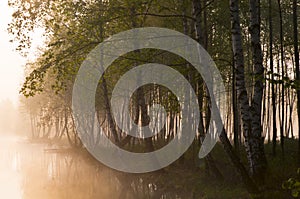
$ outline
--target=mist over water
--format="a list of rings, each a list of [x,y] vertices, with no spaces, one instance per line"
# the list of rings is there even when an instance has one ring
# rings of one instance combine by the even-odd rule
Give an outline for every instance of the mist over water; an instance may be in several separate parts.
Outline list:
[[[115,198],[174,198],[179,197],[174,190],[166,191],[160,190],[157,179],[157,175],[132,175],[116,171],[105,166],[94,159],[83,148],[77,149],[72,148],[65,137],[54,141],[48,137],[42,137],[32,138],[30,118],[27,111],[15,105],[9,100],[0,101],[0,198],[19,199],[58,199]]]
[[[30,136],[30,124],[26,115],[17,108],[8,100],[0,103],[1,110],[0,125],[1,123],[0,144],[0,198],[19,199],[62,199],[109,198],[176,198],[177,194],[172,190],[162,192],[156,183],[156,177],[142,176],[137,176],[115,171],[106,167],[91,157],[85,150],[79,149],[72,149],[66,141],[52,141],[46,138],[32,139]]]
[[[20,199],[48,199],[59,198],[57,199],[70,198],[78,199],[85,198],[132,198],[155,197],[156,185],[148,182],[142,178],[138,177],[129,177],[125,174],[112,170],[94,162],[93,160],[86,158],[78,153],[67,150],[63,150],[57,151],[46,144],[36,143],[31,143],[26,139],[19,136],[11,135],[2,135],[0,139],[0,188],[1,198]],[[177,197],[173,193],[171,198]]]

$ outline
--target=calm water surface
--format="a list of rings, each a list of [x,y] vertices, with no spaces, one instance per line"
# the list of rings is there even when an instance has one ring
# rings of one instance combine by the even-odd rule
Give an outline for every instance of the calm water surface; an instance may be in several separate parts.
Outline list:
[[[55,147],[45,144],[40,143],[36,144],[30,142],[24,138],[9,136],[0,136],[0,198],[9,199],[79,199],[99,198],[102,199],[111,198],[109,199],[120,198],[124,199],[128,198],[132,199],[139,198],[159,198],[163,199],[172,198],[181,198],[173,191],[159,190],[159,186],[148,178],[137,177],[114,171],[92,161],[77,153],[66,150],[54,150]]]

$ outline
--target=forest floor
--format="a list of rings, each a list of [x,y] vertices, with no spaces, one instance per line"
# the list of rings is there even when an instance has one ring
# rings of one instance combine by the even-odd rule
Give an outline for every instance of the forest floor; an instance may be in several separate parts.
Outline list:
[[[298,170],[297,162],[298,140],[289,139],[285,139],[284,148],[284,156],[281,149],[280,143],[277,143],[276,150],[276,156],[273,156],[272,149],[272,143],[265,143],[265,153],[267,158],[268,166],[266,176],[266,181],[264,189],[266,199],[287,199],[292,198],[290,191],[282,189],[282,184],[290,178],[297,178],[297,168]],[[250,196],[247,192],[237,172],[220,144],[218,144],[211,153],[217,165],[224,177],[222,182],[207,175],[200,175],[198,183],[195,187],[198,187],[197,191],[196,198],[223,199],[231,198],[233,199],[238,198],[243,199],[250,198]],[[244,165],[248,165],[247,162],[245,151],[241,149],[240,156]],[[199,197],[202,193],[204,197]]]
[[[198,151],[197,147],[190,147],[184,158],[179,160],[160,171],[142,175],[145,178],[151,179],[161,186],[161,191],[170,192],[175,192],[183,198],[210,199],[244,199],[251,198],[240,178],[240,176],[232,164],[228,156],[223,149],[221,144],[217,144],[211,153],[216,165],[222,174],[224,178],[223,180],[218,179],[211,173],[207,170],[205,165],[204,160],[198,160],[197,155]],[[265,152],[268,163],[268,167],[266,175],[265,196],[266,199],[287,199],[292,198],[290,191],[282,189],[283,182],[293,177],[297,177],[297,158],[298,140],[286,139],[284,146],[284,157],[279,143],[277,143],[276,150],[277,154],[274,158],[272,151],[272,143],[265,143]],[[245,151],[241,149],[240,154],[243,163],[247,166],[247,161]],[[195,159],[191,157],[196,157]]]

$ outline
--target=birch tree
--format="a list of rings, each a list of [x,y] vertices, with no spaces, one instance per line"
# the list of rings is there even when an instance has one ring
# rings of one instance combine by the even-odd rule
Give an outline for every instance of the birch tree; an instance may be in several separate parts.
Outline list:
[[[245,84],[243,44],[241,30],[239,12],[239,0],[230,0],[230,4],[232,28],[232,44],[234,56],[234,61],[236,77],[236,83],[238,102],[240,107],[243,124],[243,133],[245,140],[245,146],[251,175],[256,182],[263,182],[264,178],[265,163],[264,159],[263,140],[261,136],[261,105],[263,90],[262,79],[264,70],[262,64],[262,56],[259,38],[260,32],[258,12],[257,1],[255,0],[250,0],[250,5],[251,21],[250,25],[251,39],[253,54],[253,58],[255,78],[255,83],[254,94],[251,105],[249,103],[249,99]]]

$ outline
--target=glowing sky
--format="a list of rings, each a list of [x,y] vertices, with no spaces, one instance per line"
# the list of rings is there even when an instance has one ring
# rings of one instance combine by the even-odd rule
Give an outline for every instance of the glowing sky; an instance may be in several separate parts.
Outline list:
[[[8,34],[7,30],[8,24],[11,20],[11,14],[13,13],[13,9],[8,6],[8,0],[0,0],[0,71],[0,101],[8,99],[12,101],[16,105],[18,101],[20,88],[24,79],[24,73],[23,73],[25,65],[27,58],[22,57],[19,52],[15,51],[15,47],[17,43],[13,44],[8,41],[12,39],[12,36]],[[43,39],[42,35],[43,33],[42,29],[39,29],[30,35],[35,39],[32,42],[32,48],[29,54],[30,60],[33,60],[36,53],[35,49],[39,46],[43,45]]]
[[[8,9],[7,0],[0,0],[0,71],[0,101],[7,99],[12,100],[16,105],[18,98],[18,91],[21,85],[23,77],[23,69],[25,63],[25,59],[19,53],[14,50],[13,44],[9,42],[10,38],[7,31],[7,24],[10,22],[11,18],[12,9]]]

